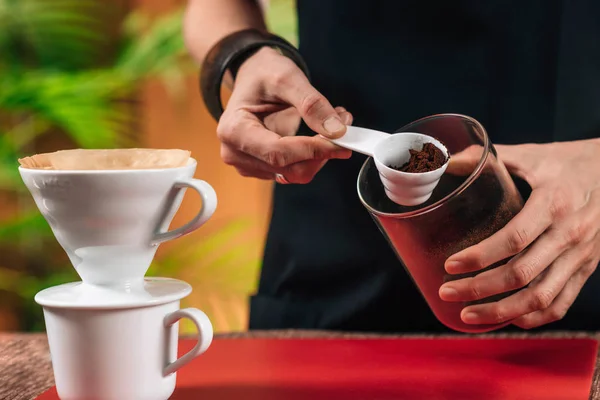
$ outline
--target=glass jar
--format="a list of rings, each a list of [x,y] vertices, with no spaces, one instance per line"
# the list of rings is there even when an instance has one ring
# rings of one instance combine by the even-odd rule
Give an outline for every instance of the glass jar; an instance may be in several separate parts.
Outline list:
[[[449,166],[429,200],[422,205],[411,207],[400,206],[391,201],[386,195],[373,159],[368,158],[360,171],[357,184],[360,200],[370,213],[439,321],[453,330],[469,333],[487,332],[506,326],[511,322],[489,325],[473,325],[462,322],[460,315],[463,308],[469,305],[496,301],[513,293],[509,292],[472,302],[446,302],[439,297],[440,286],[447,281],[469,277],[504,264],[509,260],[503,260],[483,270],[459,275],[450,275],[445,271],[444,263],[450,256],[487,238],[506,225],[523,208],[523,200],[513,180],[498,156],[483,126],[473,118],[455,114],[442,114],[424,118],[405,126],[397,131],[422,133],[436,138],[444,144],[451,154]]]

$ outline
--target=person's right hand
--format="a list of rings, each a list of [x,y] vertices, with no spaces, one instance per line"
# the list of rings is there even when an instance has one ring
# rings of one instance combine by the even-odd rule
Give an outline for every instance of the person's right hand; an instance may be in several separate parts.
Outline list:
[[[308,183],[329,159],[348,159],[351,155],[351,151],[340,147],[319,136],[295,136],[302,118],[310,129],[320,135],[332,138],[343,136],[347,125],[352,124],[352,115],[342,107],[335,108],[311,85],[303,72],[293,61],[270,48],[263,48],[243,63],[237,74],[232,95],[219,122],[217,133],[221,143],[221,157],[226,164],[234,166],[241,175],[271,180],[279,173],[290,183]]]

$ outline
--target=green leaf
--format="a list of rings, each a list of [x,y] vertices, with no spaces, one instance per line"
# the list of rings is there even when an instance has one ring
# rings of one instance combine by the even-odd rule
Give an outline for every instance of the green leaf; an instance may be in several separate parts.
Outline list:
[[[144,29],[146,24],[144,17],[137,13],[132,13],[124,25],[128,28],[124,31],[127,36],[123,39],[123,49],[120,56],[116,62],[116,68],[122,73],[128,76],[145,76],[157,74],[168,69],[177,64],[178,60],[185,52],[185,48],[181,32],[183,10],[178,10],[155,21],[149,29]]]
[[[12,220],[4,221],[0,225],[0,243],[9,244],[14,244],[24,237],[41,237],[54,238],[53,234],[47,222],[37,209],[34,211],[18,216]]]
[[[0,265],[0,289],[12,293],[16,294],[25,300],[33,299],[36,293],[46,288],[68,282],[79,280],[75,271],[71,266],[65,266],[51,276],[43,277],[38,277],[33,275],[29,275],[23,272],[7,268]]]
[[[22,0],[16,1],[0,0],[0,51],[8,61],[14,64],[31,65],[36,64],[52,68],[70,68],[90,65],[97,60],[108,41],[107,35],[102,34],[102,27],[107,8],[98,1],[84,0],[61,1],[51,0]]]
[[[0,108],[15,111],[31,112],[60,127],[82,148],[108,148],[129,143],[131,138],[129,127],[133,120],[133,116],[125,106],[119,103],[119,96],[124,96],[132,91],[134,87],[119,75],[108,71],[93,71],[73,74],[59,73],[50,74],[34,73],[24,74],[18,82],[0,78]]]

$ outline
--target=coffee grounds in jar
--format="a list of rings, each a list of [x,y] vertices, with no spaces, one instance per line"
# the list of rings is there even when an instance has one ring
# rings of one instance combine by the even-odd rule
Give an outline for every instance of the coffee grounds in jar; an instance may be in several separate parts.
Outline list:
[[[432,143],[425,143],[421,150],[410,149],[410,160],[401,166],[396,166],[390,165],[390,168],[403,172],[412,173],[421,173],[435,170],[441,167],[446,163],[447,159],[444,153]]]

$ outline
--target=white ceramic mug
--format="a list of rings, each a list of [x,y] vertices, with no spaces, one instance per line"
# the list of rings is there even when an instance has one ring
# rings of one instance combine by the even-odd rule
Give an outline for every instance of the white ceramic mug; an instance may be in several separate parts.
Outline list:
[[[167,400],[173,392],[176,382],[176,371],[207,350],[213,339],[213,330],[210,321],[202,311],[194,308],[179,309],[181,299],[191,292],[191,288],[186,282],[163,278],[146,278],[146,289],[137,288],[133,293],[115,292],[114,289],[88,285],[78,282],[48,288],[37,294],[35,299],[43,308],[57,391],[61,400]],[[198,328],[197,345],[190,351],[177,360],[178,331],[178,321],[182,318],[189,318]]]
[[[128,170],[43,170],[18,167],[23,180],[31,193],[39,209],[49,224],[57,240],[67,253],[73,265],[84,282],[97,285],[105,285],[125,287],[142,280],[154,257],[158,244],[188,234],[203,225],[213,214],[217,205],[217,197],[215,191],[207,182],[193,178],[197,163],[191,158],[186,166],[175,168]],[[171,231],[167,230],[181,203],[186,188],[190,188],[199,193],[202,199],[201,209],[191,221],[181,227]]]

